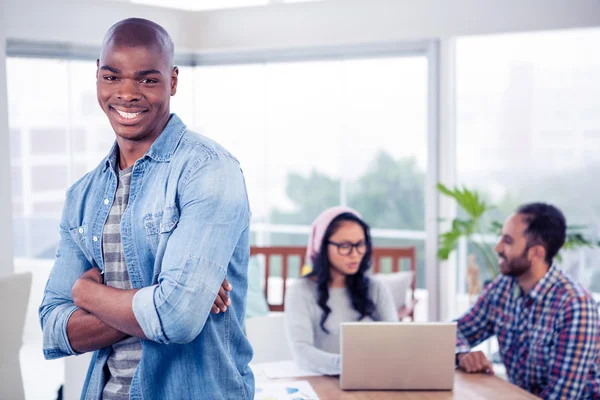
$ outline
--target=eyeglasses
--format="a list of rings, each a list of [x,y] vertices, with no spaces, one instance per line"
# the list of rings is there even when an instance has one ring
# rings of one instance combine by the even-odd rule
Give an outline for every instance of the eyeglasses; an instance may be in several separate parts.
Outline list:
[[[340,243],[329,241],[328,244],[336,246],[337,248],[338,255],[343,256],[347,256],[351,255],[354,248],[356,248],[356,250],[359,255],[363,255],[366,250],[366,241],[362,240],[353,244],[348,242]]]

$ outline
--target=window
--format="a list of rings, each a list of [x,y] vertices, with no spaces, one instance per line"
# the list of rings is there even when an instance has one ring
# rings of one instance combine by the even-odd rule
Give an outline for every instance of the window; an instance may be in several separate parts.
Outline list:
[[[66,189],[77,179],[96,165],[103,158],[114,139],[114,135],[96,101],[95,88],[95,63],[90,61],[70,61],[55,59],[37,59],[12,57],[7,59],[9,110],[9,122],[11,134],[11,161],[14,182],[13,203],[15,207],[15,256],[31,258],[48,257],[52,260],[58,237],[58,224]],[[44,240],[39,240],[36,234],[39,230],[48,233]]]
[[[418,245],[422,250],[424,235],[424,184],[427,159],[426,129],[427,117],[427,61],[425,57],[391,57],[384,58],[299,62],[277,62],[261,64],[198,67],[195,72],[195,110],[193,124],[196,129],[224,145],[240,160],[245,173],[253,215],[252,229],[257,232],[257,244],[305,245],[311,222],[325,208],[339,204],[346,204],[357,209],[374,229],[374,238],[389,246]],[[424,287],[424,255],[420,253],[419,287]]]
[[[15,266],[17,271],[31,271],[34,275],[24,333],[24,345],[21,351],[21,364],[27,398],[55,398],[60,384],[63,380],[64,360],[44,361],[41,346],[41,333],[36,309],[41,302],[46,280],[51,268],[59,239],[59,222],[66,190],[73,182],[96,165],[106,153],[115,136],[96,101],[95,88],[95,62],[9,57],[7,61],[7,74],[11,155],[14,244]]]
[[[424,255],[424,192],[427,161],[427,124],[428,62],[425,56],[392,57],[212,66],[180,67],[178,92],[172,99],[172,108],[191,128],[221,143],[239,158],[246,178],[253,215],[251,238],[252,244],[305,246],[312,221],[324,208],[342,203],[356,208],[371,225],[374,243],[379,246],[418,246],[418,287],[425,286]],[[114,134],[95,97],[95,61],[83,61],[10,57],[7,61],[11,163],[13,182],[14,251],[17,269],[35,272],[30,304],[40,304],[45,282],[51,268],[59,238],[59,224],[65,193],[68,187],[105,157],[114,140]],[[52,363],[41,362],[41,339],[36,307],[30,307],[25,333],[24,379],[42,375],[48,378],[36,385],[26,385],[28,398],[53,397],[62,378],[62,359]]]
[[[600,142],[594,133],[600,131],[600,114],[596,111],[600,89],[600,55],[589,51],[600,41],[600,29],[592,29],[462,38],[458,39],[456,47],[457,73],[457,171],[459,183],[480,190],[487,199],[499,207],[495,217],[501,221],[520,204],[533,201],[542,201],[556,204],[565,214],[570,225],[589,225],[592,234],[596,232],[600,223],[600,190],[595,182],[600,169]],[[561,266],[594,292],[600,292],[599,250],[589,250],[567,253]],[[458,293],[465,293],[465,263],[459,267]],[[465,254],[458,259],[467,260]]]
[[[253,213],[253,227],[257,243],[304,244],[308,226],[320,211],[332,205],[347,204],[359,210],[376,231],[374,236],[394,246],[394,237],[422,243],[424,236],[424,180],[426,164],[427,61],[424,56],[359,59],[194,67],[180,67],[178,94],[172,98],[172,108],[189,126],[221,143],[240,159],[245,172]],[[61,210],[59,206],[69,185],[96,165],[106,154],[115,137],[95,98],[94,62],[11,57],[8,61],[12,158],[17,226],[28,225],[17,233],[16,242],[28,244],[17,247],[16,257],[35,257],[52,252],[33,241],[27,232],[36,231],[40,222],[57,228]],[[409,232],[400,235],[389,230]],[[52,239],[58,241],[57,230]]]

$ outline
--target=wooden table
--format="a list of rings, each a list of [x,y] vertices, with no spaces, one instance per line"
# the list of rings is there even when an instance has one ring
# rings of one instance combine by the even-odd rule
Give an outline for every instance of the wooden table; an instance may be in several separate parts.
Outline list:
[[[468,374],[459,371],[455,373],[454,391],[344,391],[340,389],[338,378],[323,376],[289,379],[284,380],[304,380],[310,383],[321,400],[367,400],[393,399],[412,400],[507,400],[531,400],[539,398],[500,378],[483,374]]]

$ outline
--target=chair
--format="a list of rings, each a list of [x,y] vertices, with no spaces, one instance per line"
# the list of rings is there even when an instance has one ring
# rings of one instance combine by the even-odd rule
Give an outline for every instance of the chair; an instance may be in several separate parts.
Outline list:
[[[265,277],[264,288],[264,292],[270,311],[284,311],[284,302],[287,284],[289,260],[292,257],[300,257],[300,266],[304,265],[305,259],[306,248],[302,247],[286,247],[282,246],[268,247],[256,247],[252,246],[250,252],[251,257],[260,255],[264,256]],[[269,278],[271,275],[272,257],[281,257],[282,261],[281,271],[282,287],[281,291],[282,295],[280,304],[273,304],[269,303]],[[291,278],[296,278],[299,276],[295,276]]]
[[[284,311],[284,306],[287,281],[290,278],[297,278],[298,276],[289,277],[289,260],[293,257],[299,257],[301,267],[305,262],[306,247],[287,247],[283,246],[263,247],[252,246],[250,252],[251,256],[256,256],[260,255],[264,256],[265,277],[264,292],[270,311]],[[383,260],[392,259],[392,268],[391,272],[397,272],[401,270],[401,264],[403,259],[410,260],[410,269],[413,273],[411,285],[411,301],[398,311],[400,320],[408,316],[414,320],[414,311],[417,301],[414,295],[416,287],[416,247],[407,247],[405,248],[373,248],[373,272],[376,274],[381,272]],[[271,277],[272,261],[272,257],[281,257],[281,303],[275,304],[269,303],[269,278]]]
[[[1,307],[0,318],[2,322],[0,329],[0,337],[2,338],[0,364],[0,397],[4,399],[25,399],[19,356],[22,343],[26,314],[32,282],[32,274],[28,272],[20,274],[9,275],[0,279],[0,303]]]
[[[386,259],[391,259],[392,263],[392,273],[401,271],[402,259],[408,259],[410,263],[409,269],[412,273],[412,279],[410,284],[411,292],[411,300],[397,312],[400,321],[409,316],[414,322],[414,310],[417,303],[417,299],[415,299],[416,279],[416,247],[407,247],[405,248],[373,248],[373,272],[376,274],[381,272],[382,261]]]

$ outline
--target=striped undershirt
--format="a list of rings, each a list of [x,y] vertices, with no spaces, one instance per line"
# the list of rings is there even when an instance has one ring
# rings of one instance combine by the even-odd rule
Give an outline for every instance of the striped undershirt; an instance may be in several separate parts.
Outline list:
[[[120,225],[122,216],[128,204],[130,183],[133,166],[119,172],[118,186],[113,204],[104,227],[102,239],[102,246],[104,262],[104,278],[106,285],[120,289],[131,289],[131,284],[123,251]],[[107,362],[106,369],[107,380],[103,392],[102,400],[116,400],[129,399],[129,395],[132,378],[141,358],[142,349],[140,339],[129,336],[112,346],[112,352]]]

